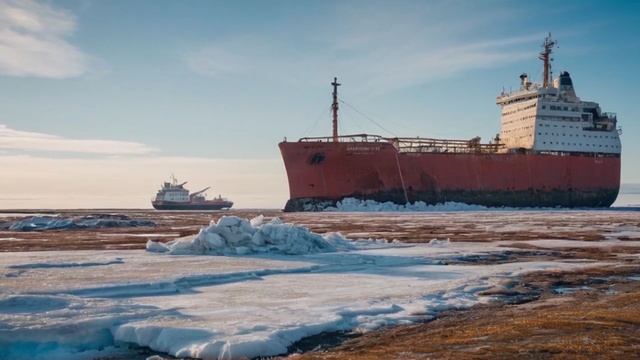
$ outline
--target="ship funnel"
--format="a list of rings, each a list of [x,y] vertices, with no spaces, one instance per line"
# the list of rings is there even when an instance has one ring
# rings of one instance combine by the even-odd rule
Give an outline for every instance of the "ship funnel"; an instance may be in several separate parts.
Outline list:
[[[529,90],[529,88],[531,85],[531,81],[529,81],[529,75],[526,74],[528,73],[524,73],[520,74],[520,88],[522,89]]]
[[[521,82],[521,88],[526,89],[528,89],[531,84],[531,83],[528,78],[528,74],[526,73],[522,73],[519,78],[520,78]]]
[[[562,71],[558,79],[558,85],[559,90],[563,97],[572,99],[576,99],[576,95],[570,75],[567,71]]]

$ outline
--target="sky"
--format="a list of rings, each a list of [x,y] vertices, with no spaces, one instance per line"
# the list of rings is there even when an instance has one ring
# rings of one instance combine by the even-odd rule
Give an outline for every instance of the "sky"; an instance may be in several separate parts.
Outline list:
[[[543,69],[537,57],[544,36],[550,32],[560,44],[554,55],[553,72],[570,71],[579,97],[599,102],[604,111],[616,112],[622,132],[622,183],[640,183],[640,127],[640,95],[640,1],[377,1],[254,1],[74,0],[46,1],[0,0],[0,208],[49,208],[147,207],[157,188],[173,173],[194,191],[212,185],[211,195],[224,194],[243,208],[282,208],[288,197],[286,175],[276,144],[284,138],[330,134],[331,80],[339,77],[341,99],[352,106],[341,107],[340,132],[468,139],[478,135],[487,141],[499,131],[499,111],[494,98],[503,89],[517,88],[522,71],[539,81]]]

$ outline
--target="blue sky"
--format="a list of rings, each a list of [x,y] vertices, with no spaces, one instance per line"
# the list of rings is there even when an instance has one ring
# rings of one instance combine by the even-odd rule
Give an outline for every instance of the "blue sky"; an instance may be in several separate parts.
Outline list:
[[[640,81],[640,1],[507,2],[501,1],[95,1],[84,0],[39,2],[0,0],[0,164],[10,172],[0,183],[7,208],[58,205],[60,195],[81,193],[77,199],[68,201],[68,206],[146,206],[159,181],[173,172],[192,181],[194,187],[212,185],[221,192],[240,199],[239,205],[279,207],[286,199],[286,183],[276,144],[283,138],[330,134],[330,82],[334,75],[341,79],[341,97],[397,135],[488,139],[499,131],[499,112],[494,99],[502,88],[517,87],[519,74],[526,71],[534,80],[542,77],[537,52],[546,33],[550,31],[560,44],[555,54],[554,72],[570,71],[579,97],[599,102],[605,111],[617,112],[623,132],[623,182],[640,183],[640,142],[633,140],[640,135],[637,85]],[[340,131],[389,134],[353,111],[343,106]],[[41,185],[44,176],[50,185]]]

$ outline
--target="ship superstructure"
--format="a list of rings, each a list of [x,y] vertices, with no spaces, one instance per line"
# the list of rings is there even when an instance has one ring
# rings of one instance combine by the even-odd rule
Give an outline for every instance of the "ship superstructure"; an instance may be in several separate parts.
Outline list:
[[[567,153],[621,154],[621,145],[616,114],[602,112],[598,103],[589,101],[582,101],[576,94],[570,74],[564,70],[559,77],[552,81],[551,58],[552,48],[556,43],[550,36],[545,39],[540,57],[544,62],[543,83],[531,83],[526,73],[520,76],[520,89],[510,93],[503,92],[497,98],[496,102],[501,108],[501,128],[499,136],[501,142],[509,149],[517,149],[523,151]]]
[[[178,183],[177,179],[172,174],[170,182],[164,182],[152,202],[154,208],[160,210],[217,210],[231,207],[234,204],[220,195],[216,198],[209,200],[206,199],[205,193],[210,187],[205,188],[197,192],[191,194],[184,186],[187,182]]]
[[[501,131],[491,142],[482,144],[479,137],[468,140],[452,140],[415,137],[385,137],[365,134],[338,135],[338,79],[332,82],[333,135],[329,137],[302,138],[296,142],[282,141],[279,145],[288,176],[290,198],[285,207],[286,211],[320,210],[346,197],[403,203],[419,201],[430,203],[453,201],[490,206],[544,207],[607,207],[616,200],[620,183],[620,162],[621,146],[616,114],[602,112],[597,103],[580,99],[576,94],[569,73],[564,71],[554,80],[551,71],[551,55],[555,42],[550,36],[545,39],[540,57],[543,62],[543,82],[538,84],[531,82],[526,74],[520,75],[520,89],[507,93],[503,91],[495,100],[501,109]]]
[[[189,202],[189,190],[185,189],[184,186],[187,182],[185,182],[178,184],[177,180],[172,174],[171,178],[171,182],[163,182],[161,189],[159,189],[156,195],[155,201],[162,201],[185,202]]]

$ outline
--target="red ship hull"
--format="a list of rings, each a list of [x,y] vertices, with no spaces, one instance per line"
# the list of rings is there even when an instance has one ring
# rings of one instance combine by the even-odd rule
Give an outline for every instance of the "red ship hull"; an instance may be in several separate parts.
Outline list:
[[[302,142],[281,142],[279,146],[287,172],[290,192],[290,198],[285,207],[285,211],[302,211],[319,210],[347,197],[399,203],[422,201],[431,204],[451,201],[489,206],[538,207],[609,207],[615,200],[619,191],[620,177],[620,157],[589,154],[562,154],[434,153],[398,152],[392,143],[384,142]]]

